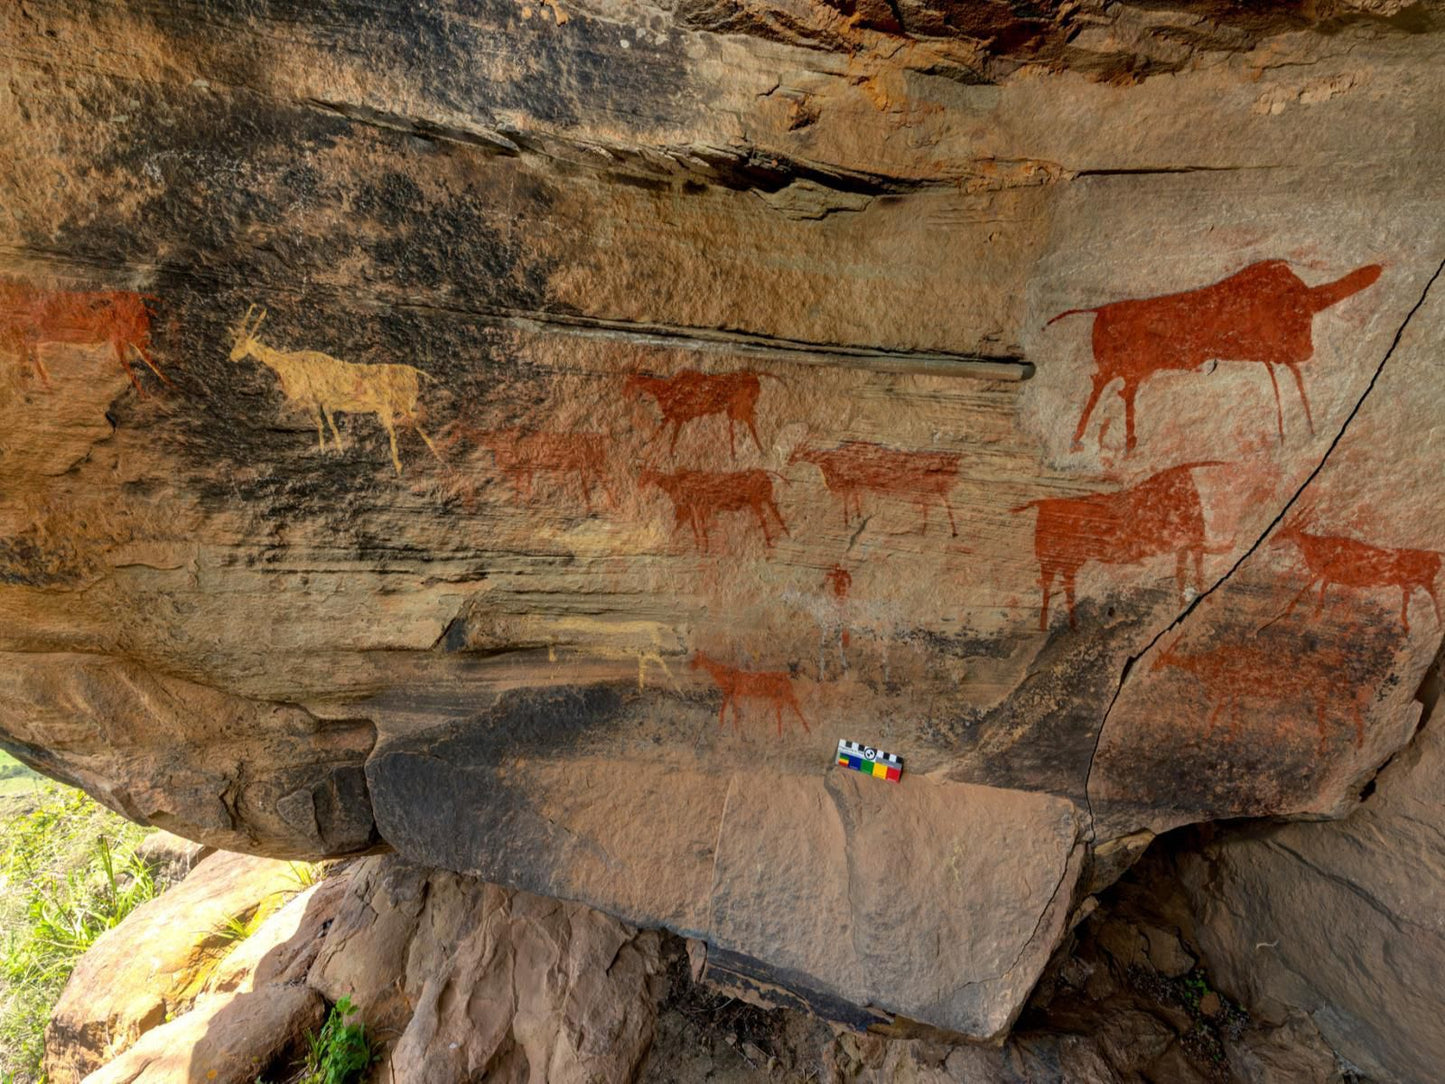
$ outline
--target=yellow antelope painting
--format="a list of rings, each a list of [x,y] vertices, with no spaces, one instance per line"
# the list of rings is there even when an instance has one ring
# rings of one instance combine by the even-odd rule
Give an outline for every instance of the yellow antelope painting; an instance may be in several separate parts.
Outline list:
[[[398,474],[403,471],[397,448],[396,420],[404,421],[414,428],[440,463],[442,456],[416,420],[420,380],[428,374],[405,364],[353,364],[315,350],[282,351],[264,344],[255,336],[267,313],[263,308],[251,323],[256,306],[252,304],[237,329],[230,357],[233,362],[251,356],[275,373],[288,400],[309,408],[315,417],[320,448],[326,449],[323,422],[330,428],[336,448],[341,448],[341,438],[332,416],[336,413],[373,413],[388,434],[392,459]]]

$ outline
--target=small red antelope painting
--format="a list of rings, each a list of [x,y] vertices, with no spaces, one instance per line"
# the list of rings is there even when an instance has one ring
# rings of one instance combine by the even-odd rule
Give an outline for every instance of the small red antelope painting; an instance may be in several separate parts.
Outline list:
[[[1092,414],[1104,390],[1119,379],[1125,408],[1126,451],[1136,448],[1135,398],[1141,386],[1157,372],[1192,369],[1212,360],[1263,364],[1270,377],[1276,401],[1278,434],[1283,442],[1283,417],[1275,365],[1285,366],[1295,378],[1308,425],[1313,433],[1312,417],[1299,366],[1314,356],[1312,333],[1315,315],[1374,284],[1383,272],[1380,265],[1365,265],[1334,281],[1310,288],[1281,259],[1257,262],[1212,285],[1164,296],[1121,300],[1090,308],[1070,309],[1052,318],[1048,324],[1075,314],[1095,314],[1091,343],[1095,367],[1093,385],[1072,441],[1079,448]]]
[[[512,428],[492,431],[467,430],[466,434],[477,443],[491,451],[498,470],[507,476],[521,499],[530,497],[535,473],[549,473],[576,479],[588,509],[592,509],[592,492],[595,487],[611,500],[606,474],[608,438],[601,433],[559,433]]]
[[[725,415],[728,425],[730,455],[736,456],[734,426],[741,423],[746,427],[759,451],[762,447],[756,426],[755,409],[761,390],[760,376],[772,376],[751,371],[710,374],[684,369],[670,377],[657,377],[634,372],[628,375],[624,387],[625,393],[634,400],[647,396],[654,400],[663,418],[655,435],[670,427],[669,454],[674,454],[681,428],[689,422],[714,415]]]
[[[929,506],[940,503],[947,514],[954,537],[958,532],[947,494],[957,480],[961,456],[956,453],[896,450],[870,442],[850,440],[830,449],[821,449],[805,444],[795,449],[790,458],[790,465],[804,460],[817,466],[828,489],[842,501],[845,527],[850,524],[852,510],[862,517],[862,494],[864,490],[907,499],[916,504],[922,517],[922,530],[926,532]]]
[[[709,551],[709,529],[720,512],[751,511],[757,520],[769,549],[775,544],[769,528],[769,517],[774,518],[785,535],[789,532],[774,499],[770,472],[757,469],[724,473],[690,470],[663,474],[651,469],[640,472],[639,481],[642,486],[655,486],[667,494],[674,506],[675,528],[689,523],[698,548],[705,553]]]
[[[1315,710],[1319,752],[1323,753],[1328,746],[1330,708],[1348,704],[1356,748],[1363,745],[1364,727],[1362,700],[1368,701],[1369,689],[1357,686],[1350,676],[1344,653],[1338,647],[1283,653],[1276,646],[1245,642],[1223,644],[1195,654],[1183,654],[1175,642],[1162,650],[1151,667],[1155,672],[1167,667],[1190,673],[1198,683],[1210,705],[1205,734],[1210,735],[1221,716],[1227,718],[1230,737],[1239,737],[1243,708],[1252,702],[1261,706],[1255,717],[1286,719],[1288,715],[1280,710],[1281,700],[1312,704]]]
[[[0,280],[0,346],[14,352],[21,360],[30,364],[47,388],[50,376],[40,357],[38,348],[41,343],[110,344],[122,369],[140,395],[146,394],[127,356],[132,352],[166,385],[172,384],[148,354],[151,314],[147,306],[148,296],[126,291],[76,291],[44,290],[24,283]]]
[[[1302,597],[1318,584],[1320,591],[1315,613],[1322,611],[1329,586],[1334,585],[1361,590],[1397,588],[1401,591],[1401,618],[1406,634],[1410,629],[1408,613],[1411,595],[1422,589],[1430,598],[1434,606],[1437,623],[1441,623],[1441,605],[1435,586],[1441,570],[1442,555],[1436,551],[1378,547],[1346,537],[1319,535],[1307,532],[1308,517],[1299,515],[1279,528],[1276,536],[1298,547],[1311,578],[1292,601],[1286,613],[1291,612]]]
[[[748,671],[729,666],[697,651],[690,662],[690,668],[706,670],[723,695],[719,716],[719,726],[725,725],[727,710],[731,704],[735,733],[739,728],[740,713],[739,701],[743,699],[761,700],[773,707],[777,723],[777,735],[782,736],[783,708],[787,708],[797,717],[805,732],[811,732],[795,696],[790,675],[785,671]]]
[[[1047,630],[1051,587],[1055,576],[1061,578],[1071,627],[1075,627],[1075,579],[1079,570],[1090,561],[1106,564],[1132,564],[1159,554],[1176,553],[1176,581],[1181,595],[1185,588],[1188,560],[1193,557],[1196,588],[1203,590],[1202,557],[1208,549],[1203,508],[1191,472],[1199,468],[1223,464],[1207,461],[1176,465],[1125,490],[1063,498],[1042,498],[1011,509],[1015,514],[1036,507],[1035,548],[1040,567],[1039,583],[1043,593],[1039,629]]]

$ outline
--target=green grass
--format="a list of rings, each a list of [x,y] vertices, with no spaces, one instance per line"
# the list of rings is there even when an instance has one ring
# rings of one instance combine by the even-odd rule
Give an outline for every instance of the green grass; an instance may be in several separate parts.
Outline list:
[[[45,778],[21,763],[5,751],[0,750],[0,797],[31,794],[38,790],[46,782]]]
[[[347,1023],[346,1018],[357,1012],[347,996],[343,996],[331,1009],[319,1036],[307,1035],[308,1050],[302,1073],[295,1084],[352,1084],[363,1079],[376,1056],[360,1022]]]
[[[103,808],[82,792],[36,776],[18,796],[0,797],[0,1083],[33,1084],[42,1080],[43,1034],[48,1018],[79,955],[102,933],[159,890],[133,849],[150,832]],[[1,753],[0,772],[15,762]]]

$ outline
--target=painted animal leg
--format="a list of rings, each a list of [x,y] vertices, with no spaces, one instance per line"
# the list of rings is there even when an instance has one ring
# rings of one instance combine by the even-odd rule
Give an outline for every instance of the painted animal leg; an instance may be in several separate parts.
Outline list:
[[[1287,618],[1298,603],[1314,586],[1317,581],[1316,579],[1311,579],[1302,590],[1297,593],[1291,601],[1284,614]]]
[[[940,494],[941,501],[947,513],[950,525],[952,537],[958,537],[955,518],[946,494]]]
[[[393,420],[389,414],[378,413],[378,417],[388,434],[391,456],[398,476],[402,473],[402,467],[399,455],[396,433]]]
[[[1319,595],[1315,612],[1317,618],[1322,612],[1325,603],[1327,590],[1330,582],[1326,579],[1322,578],[1320,582],[1320,586]]]
[[[1266,362],[1265,366],[1270,377],[1276,401],[1277,415],[1277,427],[1280,443],[1283,444],[1284,438],[1282,420],[1282,409],[1279,389],[1276,376],[1275,376],[1273,364]]]
[[[29,358],[44,387],[48,390],[52,387],[48,371],[41,359],[38,343],[27,343],[22,351],[22,355]]]
[[[174,386],[173,382],[157,367],[149,355],[138,343],[128,341],[127,345],[134,351],[154,374],[159,379],[168,386]]]
[[[1126,381],[1121,390],[1121,395],[1124,401],[1126,425],[1126,453],[1135,449],[1137,445],[1135,418],[1135,398],[1138,387]]]
[[[415,430],[438,462],[444,463],[445,461],[441,455],[437,447],[418,423],[413,415],[407,414],[405,419]]]
[[[1301,401],[1305,412],[1308,427],[1311,435],[1314,435],[1314,430],[1310,405],[1304,387],[1301,374],[1296,364],[1286,363],[1296,382]]]
[[[119,362],[123,370],[140,397],[145,398],[145,393],[133,369],[125,355],[125,345],[123,340],[115,339],[112,344]]]
[[[719,725],[721,730],[726,724],[726,714],[730,698],[724,694],[719,714]]]
[[[675,417],[671,419],[672,428],[672,432],[669,443],[669,455],[675,454],[675,449],[680,433],[681,428],[683,423],[681,419]]]
[[[318,447],[320,451],[325,451],[325,429],[320,404],[313,403],[311,407],[318,432]]]
[[[1072,443],[1075,449],[1080,448],[1092,413],[1096,406],[1104,389],[1112,382],[1112,377],[1106,379],[1102,373],[1096,372],[1093,379],[1093,386],[1085,405],[1075,432]]]
[[[795,699],[790,693],[787,699],[788,705],[793,712],[798,718],[804,729],[805,733],[811,733],[807,721]]]
[[[1071,629],[1077,628],[1075,617],[1075,570],[1063,571],[1062,576],[1069,619],[1069,625]]]
[[[754,503],[750,505],[753,511],[761,529],[764,533],[766,546],[770,549],[774,544],[773,539],[769,530],[764,506],[760,503]]]
[[[1051,570],[1046,574],[1041,570],[1039,583],[1042,590],[1042,600],[1039,623],[1040,631],[1048,631],[1048,616],[1051,593],[1051,587],[1055,573]]]
[[[1177,552],[1176,559],[1176,588],[1182,604],[1183,601],[1189,550],[1182,549]]]
[[[1203,545],[1196,547],[1193,551],[1195,571],[1196,590],[1203,593],[1204,587],[1202,569],[1202,561],[1204,549]]]
[[[777,735],[780,739],[782,736],[782,708],[780,700],[775,699],[774,702],[776,722]]]
[[[332,434],[335,445],[339,450],[342,446],[342,443],[338,429],[335,424],[333,415],[328,411],[324,403],[318,405]]]
[[[763,450],[752,413],[750,411],[744,419],[757,449],[761,453]]]

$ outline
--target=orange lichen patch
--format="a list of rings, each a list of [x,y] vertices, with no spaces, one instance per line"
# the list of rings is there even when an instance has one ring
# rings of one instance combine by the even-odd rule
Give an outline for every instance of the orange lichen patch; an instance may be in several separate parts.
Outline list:
[[[740,717],[739,701],[746,698],[762,700],[773,707],[777,723],[777,735],[782,737],[782,711],[785,706],[798,718],[807,733],[810,729],[794,694],[791,677],[787,671],[748,671],[729,666],[697,651],[690,663],[691,669],[705,669],[723,694],[719,717],[719,726],[725,725],[727,708],[732,705],[734,730],[738,730]]]
[[[1133,564],[1159,554],[1177,554],[1176,579],[1180,594],[1184,593],[1188,559],[1193,556],[1196,588],[1203,590],[1202,558],[1207,549],[1203,509],[1191,470],[1220,463],[1198,462],[1171,467],[1128,489],[1079,497],[1038,499],[1012,509],[1015,513],[1036,507],[1035,548],[1040,566],[1041,607],[1039,628],[1046,631],[1052,582],[1057,575],[1062,581],[1071,628],[1075,626],[1075,579],[1078,571],[1090,561],[1108,564]]]

